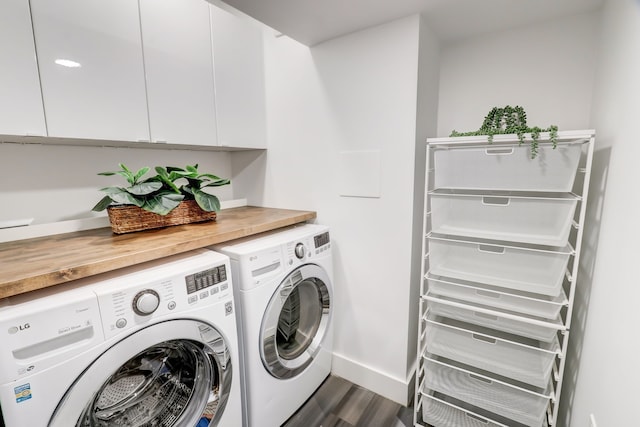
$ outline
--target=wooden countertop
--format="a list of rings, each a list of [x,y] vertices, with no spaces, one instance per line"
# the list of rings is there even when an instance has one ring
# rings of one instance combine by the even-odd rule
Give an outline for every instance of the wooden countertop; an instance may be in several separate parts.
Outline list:
[[[307,221],[316,217],[316,212],[255,207],[249,206],[224,210],[219,212],[217,221],[171,227],[119,235],[113,234],[109,227],[5,243],[0,243],[0,299],[109,271],[243,237]]]

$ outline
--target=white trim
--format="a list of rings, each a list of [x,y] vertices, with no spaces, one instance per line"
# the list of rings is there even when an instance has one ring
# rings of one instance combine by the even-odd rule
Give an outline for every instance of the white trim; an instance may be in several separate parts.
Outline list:
[[[100,228],[111,226],[110,225],[107,215],[96,217],[88,218],[51,223],[0,229],[0,243],[34,238]],[[221,201],[221,210],[245,206],[247,205],[247,199],[235,199],[233,200]]]
[[[397,378],[386,373],[334,352],[332,360],[332,375],[338,376],[387,398],[404,406],[408,406],[410,398],[413,398],[415,374],[415,365],[411,371],[412,373],[409,378],[403,379]]]

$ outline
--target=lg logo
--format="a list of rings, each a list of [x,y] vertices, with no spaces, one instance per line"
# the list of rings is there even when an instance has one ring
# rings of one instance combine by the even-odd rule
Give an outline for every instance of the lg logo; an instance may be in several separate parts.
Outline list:
[[[14,334],[20,331],[22,331],[26,330],[30,328],[30,324],[28,323],[23,324],[18,326],[13,326],[8,329],[9,334]]]

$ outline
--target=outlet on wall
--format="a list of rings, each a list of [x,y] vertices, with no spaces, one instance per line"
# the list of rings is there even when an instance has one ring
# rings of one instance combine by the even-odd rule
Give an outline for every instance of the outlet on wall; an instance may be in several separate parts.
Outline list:
[[[597,427],[596,420],[595,421],[595,416],[592,414],[590,414],[590,419],[589,417],[590,422],[589,423],[589,427]]]

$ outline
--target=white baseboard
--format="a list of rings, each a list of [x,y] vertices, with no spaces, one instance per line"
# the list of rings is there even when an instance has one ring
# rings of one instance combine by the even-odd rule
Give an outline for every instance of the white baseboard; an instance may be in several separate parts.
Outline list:
[[[415,374],[411,375],[410,378],[400,379],[351,359],[339,354],[333,353],[332,364],[332,374],[345,379],[402,405],[407,406],[413,397]]]

